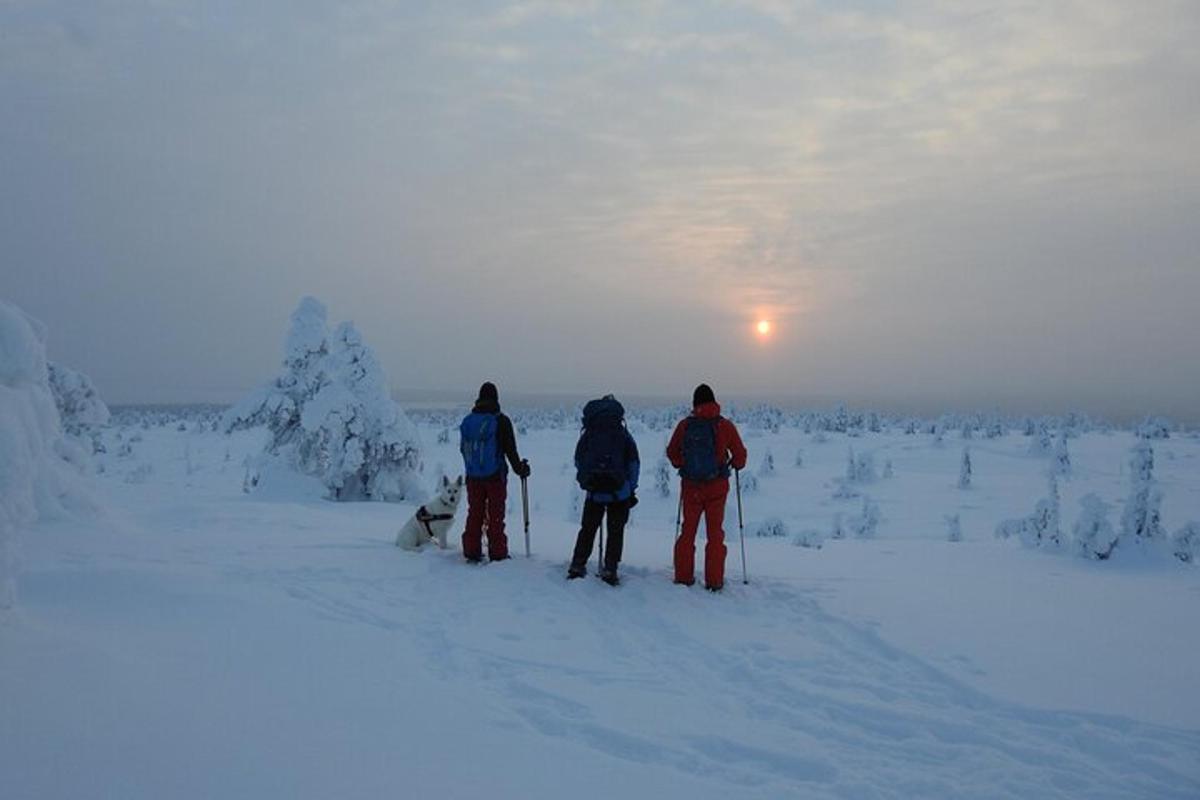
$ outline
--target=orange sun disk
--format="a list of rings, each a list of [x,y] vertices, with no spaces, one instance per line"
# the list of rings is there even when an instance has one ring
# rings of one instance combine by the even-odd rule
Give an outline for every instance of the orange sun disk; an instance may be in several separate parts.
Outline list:
[[[771,330],[771,325],[770,321],[764,319],[759,321],[756,326],[756,330],[760,336],[765,336],[769,334]]]

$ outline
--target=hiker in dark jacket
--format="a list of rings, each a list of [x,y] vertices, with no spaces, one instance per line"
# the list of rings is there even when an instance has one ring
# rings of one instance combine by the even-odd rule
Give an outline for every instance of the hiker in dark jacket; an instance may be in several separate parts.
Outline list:
[[[508,466],[521,478],[530,475],[530,466],[518,454],[512,422],[500,409],[497,388],[492,382],[485,382],[480,386],[479,394],[470,414],[465,417],[460,426],[460,448],[465,465],[468,508],[462,543],[463,554],[469,562],[480,563],[483,556],[482,541],[485,522],[487,531],[488,557],[492,562],[509,558],[505,524]]]
[[[636,443],[624,425],[624,409],[611,394],[586,404],[583,416],[584,429],[577,444],[575,456],[578,483],[588,492],[583,507],[581,524],[567,577],[573,579],[585,576],[597,531],[607,515],[607,542],[599,575],[609,585],[615,586],[619,583],[618,570],[623,550],[623,534],[631,509],[637,502],[636,493],[640,470],[639,454]]]
[[[746,466],[747,452],[733,423],[720,415],[720,408],[709,385],[701,384],[693,391],[693,413],[678,424],[667,447],[667,457],[681,474],[682,529],[674,549],[674,582],[691,586],[694,582],[695,540],[701,515],[705,516],[706,538],[704,579],[706,588],[718,592],[723,588],[726,550],[724,542],[723,520],[728,492],[730,467],[738,471]]]

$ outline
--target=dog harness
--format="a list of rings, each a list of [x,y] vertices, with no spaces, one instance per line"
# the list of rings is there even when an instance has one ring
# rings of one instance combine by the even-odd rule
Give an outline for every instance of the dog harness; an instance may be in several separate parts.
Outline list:
[[[421,506],[416,513],[416,520],[424,526],[429,538],[437,538],[430,524],[432,522],[449,520],[453,519],[454,514],[432,514],[428,512],[425,506]]]

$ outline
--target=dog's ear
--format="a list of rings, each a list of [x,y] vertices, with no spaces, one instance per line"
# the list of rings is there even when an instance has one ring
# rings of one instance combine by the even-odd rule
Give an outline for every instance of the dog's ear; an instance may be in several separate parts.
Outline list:
[[[443,474],[442,477],[442,483],[443,487],[447,487],[448,488],[450,484],[449,481],[448,476],[447,476]]]
[[[457,481],[456,480],[457,485],[461,487],[463,485],[464,479],[462,475],[458,476]]]

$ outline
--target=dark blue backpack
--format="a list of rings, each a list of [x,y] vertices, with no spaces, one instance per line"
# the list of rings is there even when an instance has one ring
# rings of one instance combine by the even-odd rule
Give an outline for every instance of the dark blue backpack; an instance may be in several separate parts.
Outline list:
[[[706,481],[728,476],[728,469],[717,459],[716,430],[720,417],[707,418],[694,416],[688,419],[684,433],[682,446],[683,466],[679,471],[682,478],[695,481]]]
[[[463,457],[466,476],[470,478],[484,478],[493,476],[500,472],[503,466],[498,441],[499,418],[497,414],[491,413],[473,412],[464,418],[460,426],[460,451]]]
[[[624,425],[624,408],[611,394],[603,398],[591,401],[585,405],[583,413],[583,432],[576,448],[575,459],[577,470],[577,482],[585,491],[601,493],[616,493],[627,481],[626,446],[626,431]]]

